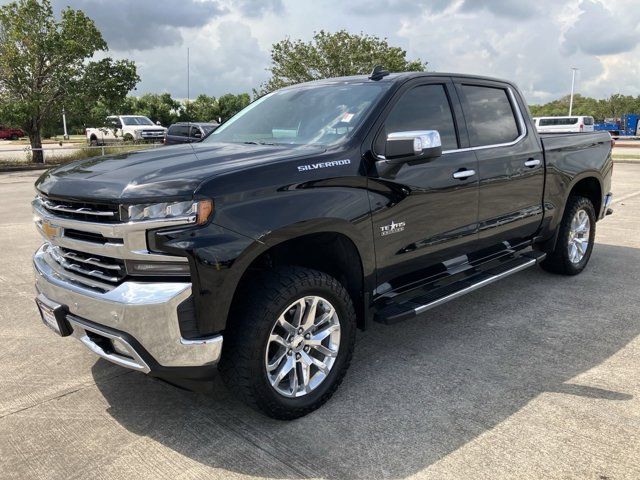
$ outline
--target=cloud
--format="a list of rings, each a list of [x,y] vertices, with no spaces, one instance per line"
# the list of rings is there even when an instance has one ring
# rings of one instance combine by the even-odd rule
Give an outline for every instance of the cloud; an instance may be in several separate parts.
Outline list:
[[[625,4],[618,4],[615,10],[610,11],[601,3],[593,1],[583,1],[580,5],[580,13],[577,20],[565,34],[564,50],[568,55],[580,51],[586,54],[600,56],[616,54],[632,51],[640,42],[640,11],[637,4],[629,4],[627,9]]]
[[[346,4],[346,11],[351,14],[363,16],[394,16],[413,15],[427,13],[439,13],[460,2],[455,0],[360,0],[356,0]]]
[[[235,0],[232,5],[239,10],[244,15],[248,17],[259,17],[268,13],[282,14],[284,10],[284,6],[282,0]]]
[[[640,53],[640,11],[637,7],[638,0],[616,0],[615,8],[603,0],[539,0],[524,2],[505,0],[315,0],[183,0],[179,2],[140,0],[53,0],[56,11],[68,3],[74,8],[82,8],[101,28],[111,48],[110,56],[132,58],[137,63],[142,80],[136,93],[168,91],[177,98],[186,97],[186,48],[191,52],[191,96],[201,93],[218,96],[227,92],[252,91],[268,78],[269,52],[272,44],[286,37],[310,40],[315,30],[336,31],[342,29],[355,33],[361,32],[387,38],[390,44],[406,49],[408,58],[429,61],[428,68],[434,70],[489,75],[513,80],[518,83],[530,102],[543,102],[568,94],[571,82],[571,65],[580,68],[575,86],[580,94],[602,97],[618,91],[631,95],[640,95]]]
[[[149,50],[159,47],[178,45],[182,43],[182,28],[201,28],[213,19],[225,13],[225,9],[215,0],[200,1],[196,0],[182,0],[178,3],[153,0],[54,0],[54,7],[56,11],[68,6],[75,9],[81,9],[94,20],[112,50]]]
[[[526,19],[532,17],[539,11],[539,4],[532,1],[495,0],[464,0],[461,5],[460,11],[465,12],[477,12],[483,10],[488,11],[497,16],[502,16],[510,18]]]
[[[184,44],[181,48],[171,47],[156,49],[151,56],[148,52],[134,52],[129,57],[136,61],[142,81],[136,94],[151,92],[168,92],[177,98],[187,98],[187,46],[190,46],[190,97],[194,98],[201,93],[217,96],[227,93],[251,92],[269,77],[265,69],[269,60],[269,53],[261,47],[246,23],[232,20],[224,20],[214,25],[184,33]]]

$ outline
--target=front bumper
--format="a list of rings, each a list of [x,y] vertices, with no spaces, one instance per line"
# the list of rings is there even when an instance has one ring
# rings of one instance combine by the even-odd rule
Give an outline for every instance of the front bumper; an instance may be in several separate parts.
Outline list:
[[[73,335],[92,351],[107,360],[125,367],[161,376],[196,378],[213,369],[220,358],[223,339],[222,335],[198,339],[183,339],[179,328],[177,306],[191,296],[191,284],[186,282],[145,282],[125,281],[112,290],[103,293],[76,283],[62,274],[46,261],[46,243],[35,254],[33,259],[36,279],[36,288],[40,299],[67,307],[67,319],[73,330]],[[115,349],[104,348],[110,341],[117,344]]]

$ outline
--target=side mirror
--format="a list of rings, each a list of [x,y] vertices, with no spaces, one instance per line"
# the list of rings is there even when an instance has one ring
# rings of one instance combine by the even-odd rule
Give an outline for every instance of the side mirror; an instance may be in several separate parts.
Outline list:
[[[441,156],[442,152],[441,139],[438,131],[434,130],[425,130],[423,131],[415,131],[395,132],[388,134],[385,144],[385,149],[384,156],[379,155],[376,164],[377,169],[380,176],[384,176],[395,175],[405,163],[421,162],[430,160]]]
[[[426,130],[424,131],[417,131],[395,132],[388,134],[385,144],[385,159],[392,163],[405,162],[415,160],[430,159],[438,157],[442,155],[441,139],[438,131],[434,130]]]

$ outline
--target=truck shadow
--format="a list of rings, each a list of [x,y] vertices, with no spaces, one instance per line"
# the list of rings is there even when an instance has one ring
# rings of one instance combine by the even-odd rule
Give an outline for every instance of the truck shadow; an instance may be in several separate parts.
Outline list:
[[[574,377],[603,363],[640,333],[640,289],[636,286],[640,273],[640,249],[597,244],[589,269],[576,278],[555,276],[533,268],[432,311],[416,319],[391,327],[376,324],[359,336],[353,363],[344,382],[333,399],[317,412],[294,422],[279,422],[257,414],[232,397],[217,378],[209,392],[196,393],[184,391],[136,373],[106,380],[96,375],[96,383],[110,405],[108,413],[131,432],[148,437],[204,465],[236,473],[264,477],[289,478],[403,478],[421,471],[509,418],[540,394],[583,397],[600,402],[605,410],[609,402],[625,402],[633,397],[626,392],[585,385]]]

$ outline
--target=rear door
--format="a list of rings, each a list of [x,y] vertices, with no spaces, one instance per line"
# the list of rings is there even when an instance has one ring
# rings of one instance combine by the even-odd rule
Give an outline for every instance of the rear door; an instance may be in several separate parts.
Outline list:
[[[397,94],[383,115],[381,124],[375,127],[374,152],[382,152],[387,134],[395,132],[425,130],[438,130],[442,141],[443,155],[422,163],[403,164],[397,172],[377,178],[371,178],[369,186],[378,274],[379,293],[402,286],[428,274],[429,268],[447,260],[464,255],[475,248],[477,232],[478,191],[477,162],[474,152],[461,148],[467,145],[466,132],[459,122],[462,116],[455,89],[448,77],[410,81]]]
[[[469,136],[470,148],[474,151],[478,161],[479,193],[478,223],[479,227],[479,247],[483,249],[489,247],[504,248],[504,242],[514,245],[531,238],[537,231],[543,216],[542,202],[544,183],[544,162],[542,150],[536,135],[528,133],[533,127],[522,112],[527,111],[519,96],[509,85],[498,82],[456,79],[455,84],[461,101]]]
[[[184,143],[189,142],[189,125],[184,125],[179,124],[170,126],[167,135],[167,144],[178,143]]]

